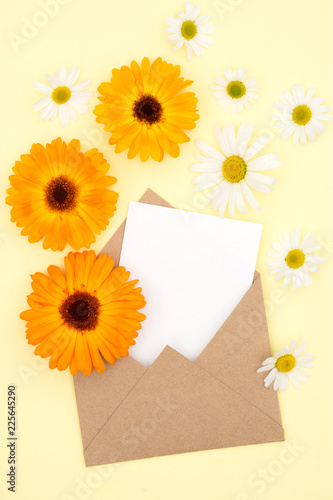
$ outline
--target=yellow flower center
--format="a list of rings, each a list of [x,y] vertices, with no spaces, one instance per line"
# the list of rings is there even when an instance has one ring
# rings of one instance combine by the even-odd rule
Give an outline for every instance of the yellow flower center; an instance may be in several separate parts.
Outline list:
[[[285,260],[288,266],[293,269],[297,269],[303,266],[303,265],[305,261],[305,256],[303,252],[299,249],[294,249],[290,251],[289,252],[286,257]]]
[[[293,109],[292,118],[294,122],[298,125],[306,125],[310,120],[312,116],[312,113],[310,109],[307,105],[298,105]]]
[[[236,99],[240,98],[244,96],[246,92],[246,88],[242,81],[231,81],[227,86],[226,90],[230,97]]]
[[[182,23],[181,29],[181,33],[183,37],[187,40],[194,38],[197,32],[197,28],[196,24],[192,21],[187,20]]]
[[[283,356],[281,356],[276,360],[275,366],[278,371],[285,373],[292,371],[294,369],[296,362],[295,357],[291,354],[287,354]]]
[[[247,170],[247,166],[244,160],[238,156],[234,155],[227,158],[224,162],[222,168],[223,175],[226,180],[231,183],[235,183],[239,182],[245,178]]]
[[[67,102],[71,97],[71,91],[68,87],[64,86],[59,86],[54,89],[52,93],[52,98],[55,103],[59,104],[63,104]]]

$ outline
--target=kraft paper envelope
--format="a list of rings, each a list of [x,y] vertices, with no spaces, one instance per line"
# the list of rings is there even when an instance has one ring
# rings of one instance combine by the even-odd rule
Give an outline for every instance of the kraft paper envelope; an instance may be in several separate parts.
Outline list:
[[[271,353],[260,276],[257,272],[251,287],[212,339],[193,363],[168,345],[148,369],[130,356],[119,359],[114,365],[107,365],[103,375],[95,371],[87,377],[80,373],[74,377],[74,382],[86,465],[91,466],[166,455],[244,445],[283,441],[284,436],[276,391],[264,387],[263,380],[265,375],[256,373],[261,364]],[[102,251],[112,256],[118,266],[126,222],[124,221]],[[168,203],[148,189],[139,202],[172,208]]]

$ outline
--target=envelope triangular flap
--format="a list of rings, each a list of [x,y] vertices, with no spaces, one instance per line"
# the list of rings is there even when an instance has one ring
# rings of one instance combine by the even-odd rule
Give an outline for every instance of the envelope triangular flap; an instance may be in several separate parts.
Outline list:
[[[98,433],[110,416],[114,412],[144,373],[147,368],[129,356],[121,358],[113,365],[106,364],[105,370],[102,375],[95,370],[87,377],[80,371],[74,378],[74,383],[83,444],[85,450]]]
[[[144,374],[85,451],[86,464],[91,465],[153,457],[187,452],[274,441],[284,439],[279,425],[253,405],[206,371],[171,348],[167,346],[153,364]]]
[[[256,273],[254,283],[206,347],[196,359],[195,363],[207,370],[262,410],[276,422],[281,425],[281,416],[276,392],[270,388],[263,388],[263,376],[259,376],[256,371],[261,365],[262,361],[271,355],[271,351],[263,296],[260,275]]]

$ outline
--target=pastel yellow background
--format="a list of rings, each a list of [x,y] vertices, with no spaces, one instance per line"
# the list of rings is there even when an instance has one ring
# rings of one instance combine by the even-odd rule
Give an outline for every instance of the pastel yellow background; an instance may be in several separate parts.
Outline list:
[[[317,87],[317,95],[325,97],[326,104],[333,106],[332,36],[331,31],[333,8],[331,0],[201,0],[202,12],[211,12],[216,28],[214,43],[204,56],[187,63],[185,48],[175,53],[166,38],[164,18],[184,9],[184,1],[132,0],[50,0],[54,10],[46,14],[41,1],[9,2],[1,0],[1,162],[0,177],[1,289],[0,498],[12,498],[13,494],[7,491],[4,476],[8,471],[6,445],[6,387],[12,383],[18,387],[18,477],[16,499],[21,500],[68,500],[89,498],[99,500],[167,500],[171,499],[216,500],[309,500],[315,498],[332,498],[332,427],[333,411],[331,387],[333,342],[332,325],[333,232],[332,227],[332,142],[333,124],[329,123],[323,136],[305,148],[293,146],[291,139],[282,142],[272,127],[271,118],[274,100],[294,83],[303,83],[306,88]],[[118,464],[107,467],[85,468],[71,374],[48,370],[46,362],[33,356],[33,348],[26,344],[23,322],[17,316],[25,308],[31,273],[45,270],[50,263],[62,265],[63,254],[43,250],[41,244],[31,244],[9,220],[9,209],[4,199],[12,164],[36,142],[45,143],[59,136],[66,140],[78,137],[86,148],[97,146],[111,163],[111,173],[119,178],[116,188],[120,195],[117,212],[108,229],[97,240],[94,249],[99,251],[125,216],[129,201],[138,199],[148,186],[179,208],[213,214],[210,208],[202,210],[202,197],[194,194],[189,167],[193,161],[194,139],[200,138],[215,146],[214,127],[217,122],[239,124],[242,120],[255,123],[255,136],[265,131],[272,137],[265,152],[278,152],[284,166],[271,173],[278,178],[271,194],[256,194],[262,209],[237,218],[264,224],[257,269],[262,273],[272,350],[278,349],[293,339],[306,340],[316,359],[311,379],[305,387],[279,395],[286,442],[296,447],[293,455],[284,442],[180,455]],[[191,134],[191,142],[183,145],[179,159],[168,158],[161,164],[127,159],[125,153],[117,155],[108,143],[108,136],[95,121],[92,111],[97,101],[97,85],[109,78],[111,69],[144,57],[161,57],[181,66],[183,76],[194,80],[193,89],[197,94],[200,119]],[[322,254],[326,261],[310,288],[296,291],[285,289],[266,272],[267,250],[276,233],[300,226],[303,236],[311,230],[323,244]],[[73,63],[81,68],[80,79],[91,78],[94,97],[86,114],[63,129],[58,121],[45,123],[31,107],[42,96],[32,88],[34,80],[43,81],[43,74],[58,68],[62,64],[69,68]],[[258,81],[261,99],[237,116],[221,109],[213,99],[210,86],[224,67],[245,67]]]

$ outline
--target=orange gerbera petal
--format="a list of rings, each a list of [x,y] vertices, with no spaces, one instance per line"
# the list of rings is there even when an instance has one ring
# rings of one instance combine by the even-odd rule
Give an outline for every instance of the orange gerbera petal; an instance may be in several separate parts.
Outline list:
[[[135,339],[145,317],[140,311],[146,304],[140,288],[136,286],[139,280],[128,281],[130,274],[124,267],[113,268],[114,261],[104,253],[97,258],[94,251],[70,252],[64,259],[64,271],[53,265],[48,267],[48,274],[37,272],[32,276],[32,287],[34,291],[28,297],[29,309],[21,313],[20,317],[27,322],[26,336],[28,343],[35,346],[35,354],[44,358],[50,357],[49,365],[51,369],[57,368],[62,371],[68,368],[73,376],[80,370],[87,376],[95,369],[100,372],[104,371],[106,362],[112,364],[122,356],[127,356],[130,346],[135,344]]]
[[[130,67],[124,66],[119,70],[113,69],[110,82],[102,82],[98,89],[101,95],[99,98],[102,103],[97,105],[94,110],[97,122],[104,124],[104,130],[111,133],[109,144],[116,145],[115,152],[119,153],[128,148],[128,158],[134,158],[138,153],[143,163],[150,157],[159,162],[163,160],[165,150],[173,157],[179,156],[178,143],[183,143],[189,140],[181,129],[193,129],[199,116],[196,112],[197,100],[193,92],[182,92],[185,88],[189,87],[193,82],[180,77],[180,67],[168,63],[159,57],[151,64],[148,58],[143,58],[140,66],[136,61],[132,61]]]
[[[7,190],[6,203],[12,207],[11,214],[11,219],[19,227],[23,228],[21,234],[28,237],[29,242],[34,243],[43,239],[43,248],[55,250],[63,250],[67,243],[77,250],[84,246],[89,248],[95,240],[95,235],[105,229],[116,209],[117,194],[107,188],[117,182],[117,178],[106,175],[109,165],[102,154],[95,148],[88,151],[84,154],[80,150],[81,146],[79,140],[72,140],[68,145],[59,138],[44,146],[35,143],[31,148],[30,155],[21,155],[21,162],[16,162],[13,168],[14,175],[8,177],[12,187]]]

